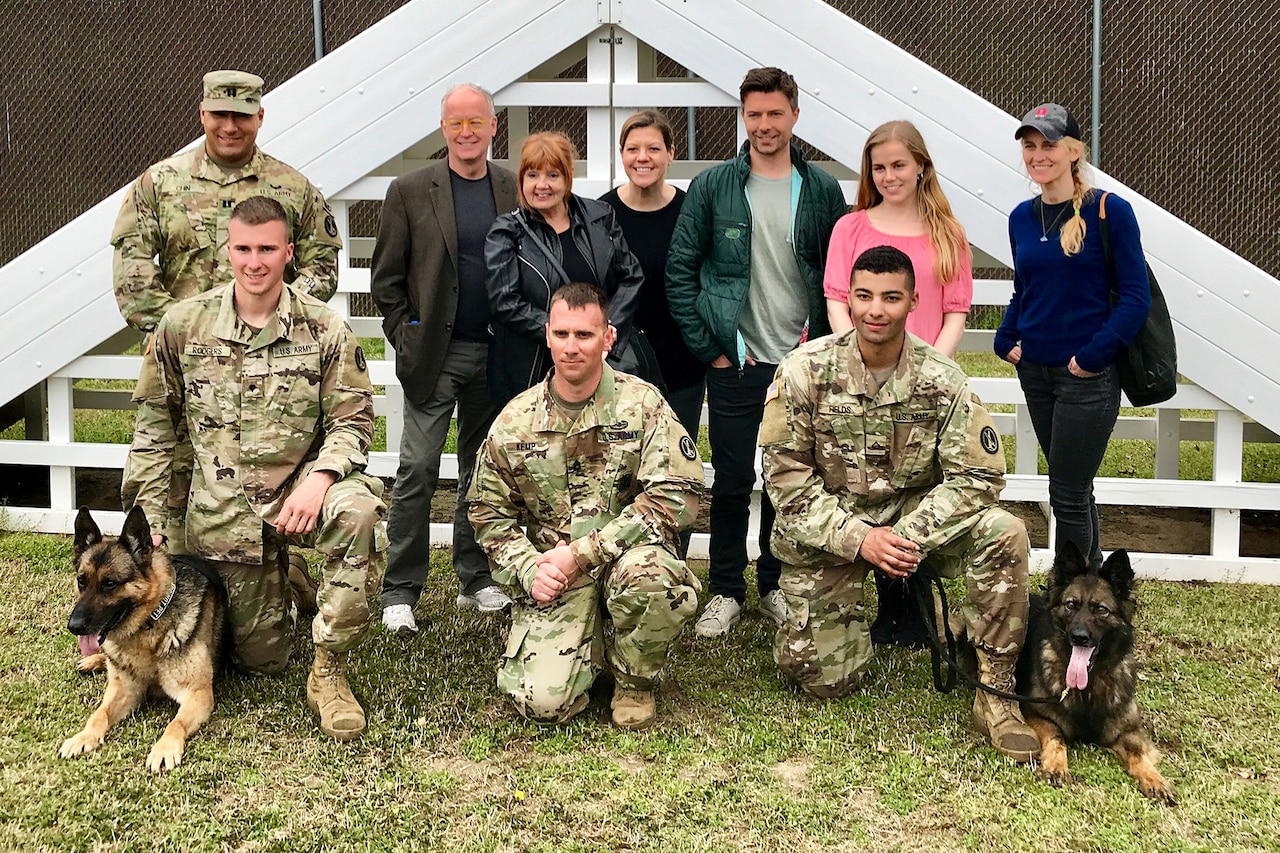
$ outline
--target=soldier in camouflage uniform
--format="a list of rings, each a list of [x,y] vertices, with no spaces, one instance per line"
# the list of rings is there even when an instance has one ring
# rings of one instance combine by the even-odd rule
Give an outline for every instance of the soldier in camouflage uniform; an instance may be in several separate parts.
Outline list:
[[[897,249],[881,245],[862,254],[855,263],[849,302],[856,329],[805,344],[783,360],[768,394],[760,436],[766,485],[778,511],[772,545],[784,564],[780,585],[788,605],[788,617],[776,636],[774,654],[780,669],[809,693],[823,698],[843,696],[857,688],[873,652],[863,605],[863,586],[869,569],[904,578],[928,558],[928,567],[946,577],[964,577],[968,592],[961,611],[978,651],[981,681],[1012,693],[1015,662],[1026,633],[1028,542],[1023,522],[997,506],[1006,467],[998,433],[957,365],[905,331],[905,318],[916,302],[911,260]],[[1038,754],[1039,743],[1015,703],[978,690],[973,710],[975,723],[1001,753],[1024,762]]]
[[[523,715],[538,722],[565,723],[588,704],[587,690],[607,662],[615,679],[612,720],[622,728],[637,729],[651,724],[655,715],[655,690],[672,643],[695,612],[699,583],[680,557],[678,533],[697,516],[704,474],[696,448],[655,387],[633,376],[614,371],[602,361],[616,334],[607,321],[607,297],[594,285],[574,283],[555,291],[550,305],[547,339],[555,367],[545,381],[514,398],[500,413],[480,451],[470,492],[469,515],[498,582],[522,588],[529,597],[515,604],[512,626],[497,681]],[[612,619],[612,642],[604,641],[604,618]]]
[[[128,323],[146,334],[153,332],[164,313],[173,303],[231,281],[226,235],[232,209],[238,201],[261,194],[275,198],[285,208],[296,256],[285,277],[296,288],[326,302],[337,289],[337,255],[342,245],[336,223],[322,195],[301,173],[256,148],[256,137],[262,121],[262,78],[241,71],[215,71],[205,75],[200,115],[205,134],[204,144],[151,166],[129,187],[110,240],[114,248],[113,283],[120,310]],[[289,572],[301,612],[314,612],[315,590],[302,555],[294,554]],[[184,494],[192,466],[190,445],[184,440],[177,446],[175,472],[178,493]],[[287,548],[272,549],[271,559],[288,559]]]
[[[295,257],[286,279],[296,289],[327,302],[337,287],[337,257],[342,245],[336,223],[321,193],[300,172],[257,149],[256,139],[264,114],[260,105],[263,79],[241,71],[215,71],[205,75],[200,114],[206,137],[203,144],[151,166],[129,187],[110,240],[114,249],[113,282],[121,313],[129,324],[144,332],[152,332],[173,303],[231,281],[227,247],[228,224],[234,204],[253,196],[269,196],[279,201],[286,211]]]
[[[342,740],[358,737],[366,725],[363,712],[351,693],[343,671],[348,651],[360,641],[370,620],[370,597],[380,589],[385,543],[381,481],[364,473],[374,428],[372,391],[363,354],[347,324],[324,304],[282,281],[290,255],[286,213],[276,200],[260,197],[244,201],[233,210],[229,239],[235,282],[175,304],[162,318],[134,394],[139,412],[124,477],[125,506],[142,505],[160,542],[166,537],[173,552],[195,554],[214,561],[228,587],[236,664],[250,672],[275,673],[287,666],[292,634],[284,569],[273,557],[286,542],[317,548],[325,557],[312,632],[316,657],[307,688],[309,704],[320,714],[322,731]],[[184,431],[191,439],[197,463],[188,493],[174,494],[175,449]]]

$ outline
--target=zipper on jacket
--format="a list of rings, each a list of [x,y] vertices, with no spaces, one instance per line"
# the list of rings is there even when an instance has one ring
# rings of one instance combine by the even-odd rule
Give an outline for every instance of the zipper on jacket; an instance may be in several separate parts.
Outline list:
[[[547,304],[549,309],[552,293],[549,281],[547,278],[535,265],[522,255],[519,255],[519,260],[535,272],[543,282],[547,292]],[[526,381],[526,389],[532,387],[537,381],[535,377],[538,371],[539,362],[541,361],[542,350],[541,345],[536,352],[529,378]]]

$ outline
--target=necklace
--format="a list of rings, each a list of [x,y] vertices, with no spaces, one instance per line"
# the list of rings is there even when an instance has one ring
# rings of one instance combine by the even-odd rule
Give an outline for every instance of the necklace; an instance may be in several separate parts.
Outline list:
[[[1064,203],[1065,206],[1060,210],[1055,218],[1047,228],[1044,222],[1044,211],[1045,203],[1040,198],[1039,216],[1042,227],[1042,235],[1039,242],[1048,242],[1048,234],[1056,229],[1062,217],[1070,207],[1068,203]]]

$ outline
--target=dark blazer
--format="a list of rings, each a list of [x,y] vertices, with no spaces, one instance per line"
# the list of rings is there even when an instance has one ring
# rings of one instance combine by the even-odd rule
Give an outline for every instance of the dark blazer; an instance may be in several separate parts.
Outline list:
[[[371,292],[383,315],[383,330],[396,351],[396,372],[407,398],[419,405],[425,404],[436,384],[451,337],[458,300],[458,246],[451,185],[447,159],[396,178],[389,188],[383,205],[372,262]],[[488,168],[498,214],[513,210],[518,204],[515,175],[490,161]],[[417,319],[416,326],[407,321]]]

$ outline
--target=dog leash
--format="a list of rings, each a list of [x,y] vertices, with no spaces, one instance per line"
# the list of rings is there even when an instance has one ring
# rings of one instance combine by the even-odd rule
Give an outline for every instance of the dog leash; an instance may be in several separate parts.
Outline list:
[[[944,585],[941,578],[922,564],[916,573],[924,572],[925,584],[907,584],[913,593],[918,611],[926,627],[930,645],[931,667],[935,689],[944,694],[950,693],[959,681],[969,686],[1007,700],[1034,703],[1049,703],[1057,701],[1054,697],[1036,697],[1002,691],[985,684],[963,672],[956,662],[957,641],[950,627],[949,620],[943,619],[943,632],[946,645],[939,641],[937,628],[933,593],[928,582],[933,584],[941,604],[941,613],[946,614],[949,608]]]
[[[225,601],[228,596],[228,592],[220,575],[210,561],[193,555],[175,555],[171,554],[170,557],[173,562],[194,570],[203,576],[214,589],[220,593]]]

